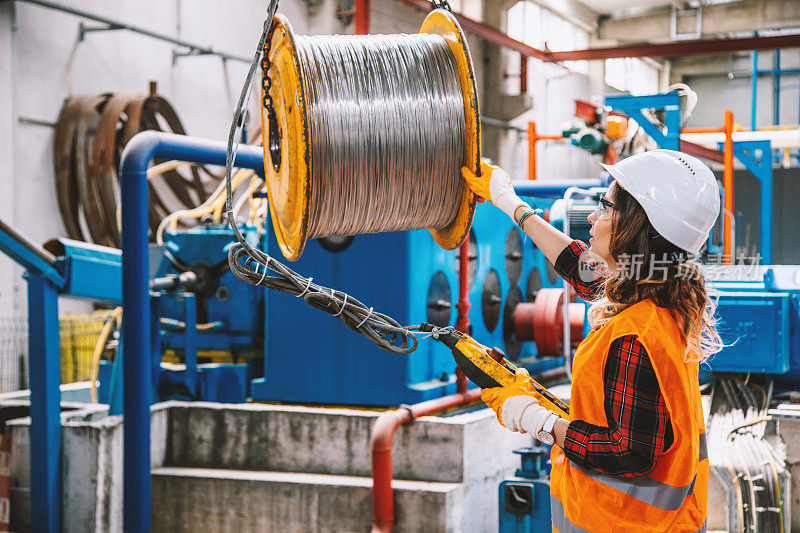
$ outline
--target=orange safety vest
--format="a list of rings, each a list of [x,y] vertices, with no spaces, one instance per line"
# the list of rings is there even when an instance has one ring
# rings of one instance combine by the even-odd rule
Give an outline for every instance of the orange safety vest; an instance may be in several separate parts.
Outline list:
[[[659,307],[651,300],[644,300],[626,308],[600,327],[595,327],[579,346],[574,357],[570,412],[572,418],[601,426],[608,426],[604,405],[604,368],[611,343],[619,337],[635,334],[648,353],[669,413],[674,437],[673,443],[659,458],[654,468],[647,475],[627,478],[584,469],[567,459],[562,449],[556,446],[552,447],[551,506],[553,530],[559,533],[586,532],[626,532],[645,533],[654,532],[689,533],[705,531],[709,471],[705,435],[705,429],[698,378],[699,365],[695,362],[684,363],[685,346],[678,324],[669,311]]]

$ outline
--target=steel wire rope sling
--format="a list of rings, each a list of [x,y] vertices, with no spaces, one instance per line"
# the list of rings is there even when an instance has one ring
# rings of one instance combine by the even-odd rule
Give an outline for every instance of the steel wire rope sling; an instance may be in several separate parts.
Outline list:
[[[276,14],[277,0],[271,1],[266,23],[235,112],[229,135],[226,180],[228,185],[227,210],[231,210],[231,176],[243,115],[259,62],[262,71],[261,108],[265,171],[273,229],[284,257],[297,261],[308,238],[428,228],[439,245],[448,251],[457,248],[468,235],[475,210],[476,198],[460,177],[460,167],[467,166],[478,172],[480,160],[480,120],[475,77],[465,35],[449,9],[436,9],[427,16],[418,35],[320,36],[296,37],[285,17]],[[229,248],[229,266],[242,281],[302,297],[310,305],[337,318],[384,350],[408,354],[417,348],[416,326],[404,326],[343,292],[316,284],[246,242],[229,212],[228,218],[238,242]]]

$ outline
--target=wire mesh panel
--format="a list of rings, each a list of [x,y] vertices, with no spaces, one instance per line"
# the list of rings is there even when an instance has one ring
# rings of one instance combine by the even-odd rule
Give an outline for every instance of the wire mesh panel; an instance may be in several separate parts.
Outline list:
[[[87,314],[66,314],[60,316],[61,370],[61,383],[70,383],[89,380],[92,372],[92,360],[95,347],[104,324],[111,315],[111,311],[102,310]],[[28,326],[27,319],[23,317],[0,317],[0,393],[11,392],[29,388],[28,373]]]
[[[0,393],[10,392],[28,388],[28,363],[27,359],[28,347],[28,330],[27,319],[20,317],[1,317],[0,322]]]

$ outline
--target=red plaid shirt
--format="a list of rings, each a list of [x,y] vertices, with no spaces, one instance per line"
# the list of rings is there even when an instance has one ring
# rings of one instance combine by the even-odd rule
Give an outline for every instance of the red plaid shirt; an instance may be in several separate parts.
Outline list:
[[[668,412],[647,352],[634,334],[615,339],[610,348],[604,374],[604,403],[608,426],[596,426],[580,420],[571,421],[567,429],[564,451],[567,458],[584,468],[597,470],[610,474],[629,477],[645,474],[654,467],[659,457],[672,443],[673,435]],[[612,272],[602,263],[585,254],[587,247],[583,242],[575,240],[561,252],[554,265],[557,272],[574,287],[580,297],[586,300],[595,300],[602,291],[603,284]]]

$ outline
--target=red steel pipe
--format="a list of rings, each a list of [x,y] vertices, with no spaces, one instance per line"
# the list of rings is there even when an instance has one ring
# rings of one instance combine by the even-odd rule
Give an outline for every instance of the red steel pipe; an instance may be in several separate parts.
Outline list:
[[[469,245],[470,239],[468,235],[462,243],[460,247],[458,285],[459,283],[459,298],[456,306],[458,313],[455,328],[462,333],[468,334],[470,326],[469,311],[471,307],[469,299]],[[467,386],[467,378],[459,368],[455,368],[457,392],[462,393],[466,392]]]
[[[680,151],[687,154],[721,163],[724,163],[724,158],[723,153],[717,150],[710,149],[700,145],[683,140],[680,140]]]
[[[723,189],[724,187],[724,207],[723,218],[724,238],[723,257],[725,263],[732,264],[735,250],[732,250],[732,221],[730,216],[725,216],[725,212],[732,214],[734,213],[734,160],[733,139],[734,119],[732,111],[726,109],[725,114],[724,129],[725,133],[724,156]]]
[[[355,14],[355,35],[364,35],[369,34],[370,18],[370,0],[355,0],[354,8]]]
[[[528,124],[528,180],[536,180],[536,127],[535,122],[531,121]]]
[[[415,418],[432,414],[475,401],[480,398],[480,389],[467,390],[467,377],[456,367],[456,378],[457,390],[456,394],[385,412],[380,415],[373,426],[371,439],[373,488],[373,533],[391,532],[394,522],[392,478],[392,460],[391,451],[394,432],[401,425],[413,422]],[[460,247],[459,266],[459,299],[456,305],[458,312],[455,329],[467,334],[470,326],[469,313],[471,306],[469,300],[469,234]]]
[[[536,143],[541,140],[562,140],[565,138],[561,135],[538,135],[536,132],[536,123],[532,121],[528,123],[528,180],[536,180]]]
[[[405,406],[396,410],[383,412],[376,420],[373,426],[371,439],[373,490],[373,524],[372,533],[388,533],[392,531],[394,521],[393,490],[391,484],[393,476],[392,467],[392,444],[395,431],[402,425],[412,423],[417,417],[430,415],[476,401],[480,398],[480,389],[475,389],[432,400],[409,406]]]

